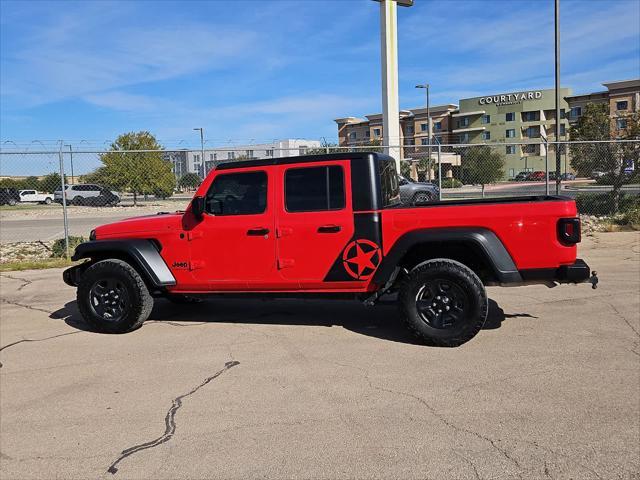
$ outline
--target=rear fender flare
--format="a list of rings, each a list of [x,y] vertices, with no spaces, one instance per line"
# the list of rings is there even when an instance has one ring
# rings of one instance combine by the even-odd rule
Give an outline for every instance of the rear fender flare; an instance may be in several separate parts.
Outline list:
[[[129,239],[127,240],[99,240],[86,242],[78,245],[71,259],[75,261],[87,258],[98,259],[113,257],[124,257],[132,262],[132,266],[138,270],[153,287],[159,288],[176,285],[176,280],[160,254],[159,250],[154,241],[146,239]]]
[[[445,242],[468,243],[478,249],[486,258],[496,277],[500,283],[511,283],[523,281],[521,276],[512,258],[501,241],[494,232],[484,228],[476,227],[462,227],[458,228],[442,228],[422,229],[409,232],[399,238],[392,247],[381,263],[373,278],[373,282],[381,286],[388,282],[396,268],[412,247],[419,245],[438,242]]]

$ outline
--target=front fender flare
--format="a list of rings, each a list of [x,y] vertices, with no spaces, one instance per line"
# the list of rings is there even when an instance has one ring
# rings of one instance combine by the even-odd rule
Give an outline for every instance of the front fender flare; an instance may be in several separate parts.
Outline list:
[[[110,254],[118,257],[123,256],[133,262],[132,266],[145,276],[152,286],[160,288],[177,284],[175,278],[166,264],[154,242],[147,239],[135,239],[119,240],[99,240],[82,243],[76,247],[72,260],[76,261],[86,258],[108,258]],[[66,282],[72,278],[72,274],[62,275]],[[77,269],[78,266],[68,270]]]

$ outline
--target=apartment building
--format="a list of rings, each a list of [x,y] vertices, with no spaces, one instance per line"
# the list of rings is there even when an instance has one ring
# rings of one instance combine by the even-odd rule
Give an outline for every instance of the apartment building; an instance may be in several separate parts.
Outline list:
[[[546,151],[544,140],[555,141],[555,89],[532,90],[504,93],[493,95],[469,98],[460,100],[460,109],[452,115],[452,135],[456,143],[464,144],[485,143],[510,143],[507,145],[495,146],[504,150],[507,175],[511,178],[521,171],[545,170]],[[569,88],[562,88],[560,110],[561,114],[560,125],[560,140],[567,139],[568,121],[565,117],[568,110],[568,102],[563,98],[572,94]]]
[[[216,165],[225,162],[246,159],[256,159],[286,157],[304,155],[311,149],[315,149],[321,147],[321,142],[317,140],[303,139],[284,139],[274,141],[270,143],[239,145],[232,145],[224,147],[217,147],[204,150],[204,158],[202,150],[185,150],[166,152],[164,157],[172,163],[174,174],[179,177],[187,173],[196,173],[204,178]]]
[[[603,83],[607,90],[591,93],[578,95],[574,95],[566,97],[570,110],[569,117],[569,121],[574,124],[582,115],[586,104],[590,103],[603,104],[608,105],[611,122],[612,131],[614,132],[626,129],[630,116],[640,114],[640,79],[633,79],[629,80],[617,81]]]
[[[456,110],[458,106],[454,104],[438,105],[430,107],[428,116],[426,107],[400,111],[400,129],[402,137],[403,157],[411,156],[413,151],[412,146],[428,145],[428,117],[431,116],[433,142],[450,143],[450,114]],[[338,133],[339,145],[349,147],[366,145],[371,143],[382,142],[383,135],[382,114],[370,114],[363,118],[349,117],[339,118],[334,120],[338,126]]]

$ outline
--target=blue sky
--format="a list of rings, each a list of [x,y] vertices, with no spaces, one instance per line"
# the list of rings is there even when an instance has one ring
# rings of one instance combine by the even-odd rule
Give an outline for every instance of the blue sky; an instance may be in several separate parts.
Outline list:
[[[198,146],[199,138],[193,127],[204,127],[208,145],[268,141],[277,138],[336,138],[335,117],[352,115],[359,116],[380,111],[379,7],[371,0],[223,1],[14,2],[0,1],[0,139],[23,145],[38,139],[48,144],[58,139],[97,146],[125,131],[150,130],[167,146]],[[414,89],[415,83],[431,82],[433,103],[456,103],[461,98],[529,88],[553,87],[553,0],[517,1],[416,0],[413,8],[399,8],[400,105],[403,109],[424,105],[423,92]],[[603,81],[640,77],[640,0],[561,0],[562,53],[562,83],[578,93],[601,90]]]

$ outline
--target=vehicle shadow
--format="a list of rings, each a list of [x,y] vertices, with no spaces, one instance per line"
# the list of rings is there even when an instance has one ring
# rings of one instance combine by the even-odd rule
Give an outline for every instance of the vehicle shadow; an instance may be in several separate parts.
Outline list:
[[[331,301],[299,299],[260,299],[212,298],[199,303],[180,305],[161,299],[156,300],[152,313],[145,325],[156,322],[185,327],[209,324],[265,324],[274,325],[342,327],[352,332],[385,340],[418,345],[420,344],[400,322],[395,302],[382,303],[374,307],[366,307],[359,302],[336,300]],[[77,308],[76,302],[72,301],[50,315],[51,319],[61,319],[71,327],[85,331],[95,331],[84,322]],[[490,299],[488,317],[483,329],[498,329],[505,319],[516,317],[537,318],[527,314],[505,314],[495,301]]]

